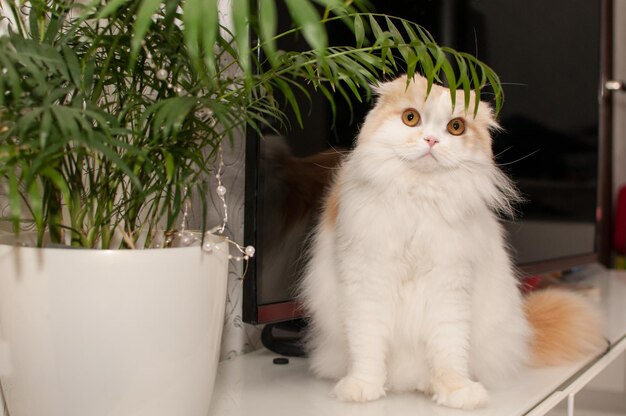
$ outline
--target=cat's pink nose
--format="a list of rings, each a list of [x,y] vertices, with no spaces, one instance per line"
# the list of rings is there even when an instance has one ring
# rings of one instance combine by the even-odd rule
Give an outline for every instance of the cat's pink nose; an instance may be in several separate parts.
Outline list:
[[[423,139],[428,143],[428,144],[431,148],[440,141],[436,138],[432,136],[428,136]]]

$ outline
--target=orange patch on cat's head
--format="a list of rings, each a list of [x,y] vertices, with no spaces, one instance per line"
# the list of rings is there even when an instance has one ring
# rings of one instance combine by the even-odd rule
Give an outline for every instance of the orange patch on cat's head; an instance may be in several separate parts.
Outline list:
[[[417,77],[407,84],[407,76],[403,75],[393,80],[371,87],[377,96],[375,105],[369,113],[362,127],[359,136],[359,142],[365,141],[372,137],[375,130],[387,120],[397,116],[399,111],[412,107],[416,101],[422,103],[426,100],[425,90],[426,85],[421,85],[422,77]]]
[[[476,112],[474,106],[476,102],[476,96],[474,91],[470,91],[469,107],[465,109],[465,92],[461,90],[456,90],[455,103],[453,107],[449,89],[440,85],[432,84],[429,92],[427,79],[417,75],[409,81],[405,74],[393,80],[382,83],[372,88],[378,96],[374,108],[370,111],[359,136],[359,142],[370,140],[376,131],[387,120],[396,117],[408,108],[414,108],[421,112],[423,107],[429,102],[449,102],[450,108],[450,118],[462,117],[466,122],[467,130],[464,137],[466,145],[470,148],[476,148],[490,157],[493,155],[490,131],[499,128],[491,106],[485,102],[480,102]],[[412,136],[406,140],[412,140]]]
[[[397,103],[401,97],[408,97],[412,100],[423,103],[427,100],[432,100],[437,99],[442,95],[450,96],[450,89],[433,83],[428,92],[428,82],[426,78],[416,75],[409,81],[406,75],[402,75],[394,80],[382,83],[376,86],[371,87],[378,97],[375,108]],[[476,116],[474,118],[474,104],[476,101],[476,92],[470,90],[469,105],[465,112],[466,117],[476,119],[487,124],[488,128],[497,128],[498,125],[491,107],[487,102],[480,101]],[[464,108],[465,104],[465,94],[463,90],[456,90],[455,103],[455,108]]]
[[[426,78],[416,75],[409,81],[407,81],[407,75],[402,75],[392,81],[388,81],[372,87],[373,90],[378,97],[377,106],[397,102],[398,97],[408,96],[416,100],[424,102],[428,99],[435,99],[443,95],[450,96],[450,90],[443,86],[433,83],[429,92],[428,89],[428,82]],[[496,127],[497,125],[492,108],[488,103],[481,101],[478,109],[476,118]],[[456,90],[455,107],[464,107],[465,103],[465,94],[463,90]],[[473,117],[474,105],[476,98],[475,91],[470,91],[469,106],[466,112],[467,115]]]

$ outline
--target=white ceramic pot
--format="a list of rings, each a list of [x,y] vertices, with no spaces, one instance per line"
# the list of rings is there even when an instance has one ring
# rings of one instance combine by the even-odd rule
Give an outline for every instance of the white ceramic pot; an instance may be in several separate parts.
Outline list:
[[[197,247],[138,250],[41,249],[0,245],[0,380],[10,416],[207,416],[218,360],[225,305],[228,272],[227,243],[221,241],[217,250],[208,253]]]

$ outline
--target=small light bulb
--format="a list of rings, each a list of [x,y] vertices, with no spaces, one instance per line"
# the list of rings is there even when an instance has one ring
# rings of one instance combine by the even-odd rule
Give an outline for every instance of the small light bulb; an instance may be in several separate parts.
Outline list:
[[[196,239],[194,235],[190,233],[187,232],[182,235],[181,240],[182,245],[187,246],[191,245]]]
[[[157,79],[162,81],[167,79],[169,74],[167,70],[163,69],[159,69],[156,73],[156,77]]]

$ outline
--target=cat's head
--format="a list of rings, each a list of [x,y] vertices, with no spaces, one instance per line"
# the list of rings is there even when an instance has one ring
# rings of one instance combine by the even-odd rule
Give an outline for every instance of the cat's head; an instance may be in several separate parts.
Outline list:
[[[384,83],[375,89],[378,96],[377,103],[368,115],[359,135],[357,146],[376,153],[380,157],[391,158],[398,160],[416,170],[424,172],[451,169],[473,164],[493,164],[490,130],[499,128],[489,104],[481,102],[474,116],[474,92],[471,93],[469,109],[465,109],[464,91],[457,91],[456,105],[453,109],[449,89],[434,84],[427,97],[427,80],[417,75],[407,86],[407,76],[402,76],[392,81]]]

